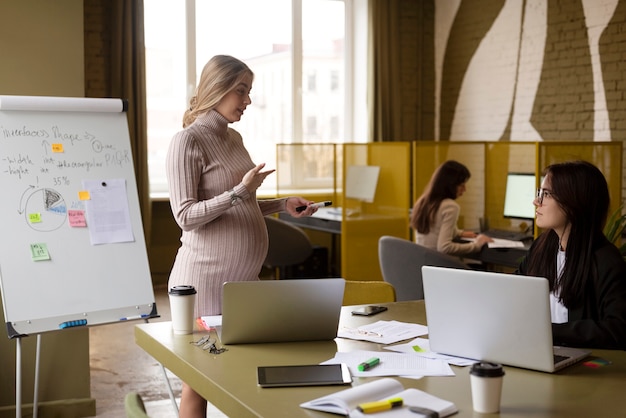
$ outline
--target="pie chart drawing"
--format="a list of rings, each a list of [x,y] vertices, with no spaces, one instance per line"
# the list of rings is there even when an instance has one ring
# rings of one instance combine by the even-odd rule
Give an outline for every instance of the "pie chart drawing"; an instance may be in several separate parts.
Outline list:
[[[61,194],[54,189],[46,188],[35,190],[27,199],[25,209],[26,220],[28,224],[32,229],[43,232],[53,231],[59,228],[65,223],[67,215],[67,206]],[[31,214],[39,214],[39,222],[32,222],[30,218]]]

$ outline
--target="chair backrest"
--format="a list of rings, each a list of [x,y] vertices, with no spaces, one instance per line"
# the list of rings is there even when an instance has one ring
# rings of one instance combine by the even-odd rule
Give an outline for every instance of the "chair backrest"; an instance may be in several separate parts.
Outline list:
[[[149,416],[147,415],[145,407],[140,395],[135,392],[129,392],[125,397],[125,412],[127,418],[149,418]]]
[[[396,291],[396,297],[397,301],[414,300],[424,299],[421,268],[424,265],[466,269],[470,268],[457,258],[425,247],[408,240],[391,236],[382,236],[379,240],[379,261],[384,281],[391,283]]]
[[[354,305],[379,303],[396,302],[396,294],[393,285],[384,281],[377,280],[375,281],[362,281],[346,280],[346,283],[342,305]]]
[[[303,262],[313,254],[313,246],[309,238],[303,230],[296,226],[287,222],[271,216],[266,216],[265,218],[269,239],[269,250],[263,265],[269,268],[277,268],[299,264]]]

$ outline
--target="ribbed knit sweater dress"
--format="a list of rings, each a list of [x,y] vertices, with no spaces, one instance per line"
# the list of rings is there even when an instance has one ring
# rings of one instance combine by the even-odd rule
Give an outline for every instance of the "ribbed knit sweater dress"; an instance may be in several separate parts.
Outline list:
[[[175,219],[182,230],[181,245],[177,253],[168,283],[169,288],[176,285],[193,285],[197,291],[195,317],[221,314],[222,298],[222,284],[227,281],[250,281],[257,280],[268,249],[268,236],[263,216],[284,210],[286,199],[256,200],[256,191],[250,194],[241,182],[244,175],[255,166],[245,148],[240,134],[228,126],[228,121],[215,110],[198,117],[195,122],[174,136],[169,147],[166,166],[171,208]],[[230,189],[243,198],[238,205],[231,205]]]

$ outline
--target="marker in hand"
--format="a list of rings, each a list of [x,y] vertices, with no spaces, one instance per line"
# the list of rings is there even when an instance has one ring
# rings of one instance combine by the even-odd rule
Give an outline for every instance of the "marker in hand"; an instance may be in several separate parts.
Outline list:
[[[332,201],[324,201],[322,202],[314,203],[309,206],[312,207],[319,208],[322,207],[330,206],[332,205]],[[303,205],[296,208],[296,212],[301,212],[307,209],[308,206],[307,205]]]

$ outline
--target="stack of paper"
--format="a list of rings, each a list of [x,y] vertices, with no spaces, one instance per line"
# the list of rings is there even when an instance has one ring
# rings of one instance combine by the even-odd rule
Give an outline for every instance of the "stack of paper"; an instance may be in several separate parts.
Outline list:
[[[362,326],[358,328],[343,328],[339,329],[338,336],[344,338],[369,341],[382,344],[390,344],[428,334],[428,329],[426,326],[412,323],[407,323],[393,320],[391,321],[378,321],[374,323]]]
[[[352,376],[361,377],[398,376],[409,377],[438,376],[453,376],[455,375],[447,362],[441,359],[432,359],[413,354],[388,352],[357,350],[359,351],[341,352],[337,352],[333,358],[322,363],[323,364],[338,364],[345,363],[348,367]],[[373,357],[378,358],[380,362],[374,367],[361,372],[358,368],[359,364]]]
[[[402,398],[403,406],[393,408],[389,410],[375,413],[377,418],[398,418],[402,417],[413,418],[420,416],[410,411],[410,407],[417,407],[426,408],[437,412],[441,418],[451,415],[458,411],[454,403],[442,399],[417,389],[404,389],[401,383],[394,379],[385,378],[357,386],[301,404],[300,407],[327,412],[358,418],[367,416],[355,408],[362,403],[395,398]]]

